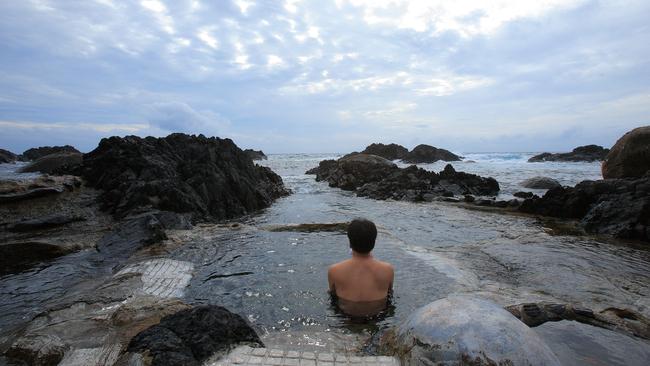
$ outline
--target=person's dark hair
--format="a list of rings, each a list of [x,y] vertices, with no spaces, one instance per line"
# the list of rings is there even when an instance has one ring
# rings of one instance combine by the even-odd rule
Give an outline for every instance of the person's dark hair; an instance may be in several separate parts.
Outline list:
[[[358,218],[351,221],[348,227],[347,234],[350,243],[350,247],[355,251],[362,254],[368,253],[374,249],[377,232],[376,226],[373,222],[366,219]]]

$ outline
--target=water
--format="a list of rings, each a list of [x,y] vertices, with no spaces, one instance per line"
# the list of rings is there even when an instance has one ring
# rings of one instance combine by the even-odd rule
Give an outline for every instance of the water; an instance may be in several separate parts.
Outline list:
[[[290,155],[271,155],[267,161],[259,162],[277,172],[294,194],[279,200],[269,208],[244,219],[237,229],[214,225],[201,225],[183,237],[184,244],[169,254],[174,258],[195,263],[195,274],[185,294],[185,300],[193,304],[208,303],[222,305],[246,317],[264,337],[266,344],[287,343],[304,346],[340,349],[354,345],[377,330],[398,323],[418,307],[453,293],[470,293],[491,299],[503,305],[542,300],[573,303],[600,310],[611,306],[632,309],[650,317],[650,252],[644,245],[632,245],[597,238],[555,234],[553,230],[536,218],[468,210],[448,203],[416,203],[369,200],[316,181],[303,172],[318,165],[321,160],[341,156],[336,154],[294,154]],[[345,233],[334,231],[294,232],[269,230],[289,224],[346,222],[356,217],[366,217],[376,222],[380,230],[374,256],[392,263],[396,269],[393,311],[382,319],[364,324],[354,323],[334,310],[327,295],[327,266],[350,256]],[[524,188],[517,186],[520,181],[535,176],[549,176],[566,185],[600,177],[600,163],[526,163],[531,154],[500,154],[463,154],[468,159],[476,162],[453,162],[456,170],[497,178],[502,188],[501,197],[505,198]],[[46,279],[30,272],[0,278],[0,289],[31,281],[35,287]],[[440,171],[446,163],[422,164],[425,169]],[[0,299],[0,308],[7,299]]]

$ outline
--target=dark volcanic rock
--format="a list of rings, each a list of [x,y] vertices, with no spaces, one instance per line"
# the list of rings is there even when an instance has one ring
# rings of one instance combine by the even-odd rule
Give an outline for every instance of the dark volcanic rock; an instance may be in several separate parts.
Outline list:
[[[35,198],[51,195],[56,195],[73,189],[80,186],[81,182],[78,177],[68,176],[55,177],[47,176],[42,176],[33,180],[25,181],[0,181],[0,203],[18,202]]]
[[[227,219],[241,216],[269,206],[277,198],[289,193],[284,187],[282,179],[268,168],[255,165],[250,158],[229,139],[211,138],[181,134],[172,134],[164,138],[113,137],[102,140],[96,149],[85,155],[81,173],[91,186],[105,190],[100,199],[104,207],[119,217],[138,209],[151,207],[169,211],[191,213],[196,218]]]
[[[438,197],[458,195],[495,195],[499,190],[499,184],[492,178],[485,178],[475,175],[455,171],[451,165],[447,165],[443,171],[439,173],[432,172],[413,166],[401,169],[388,160],[377,156],[364,154],[358,154],[339,159],[322,161],[317,168],[310,170],[306,174],[316,174],[316,181],[327,181],[331,187],[337,187],[345,190],[356,191],[357,195],[381,200],[390,199],[414,201],[431,201],[431,197]]]
[[[402,159],[406,157],[409,152],[406,148],[400,145],[392,143],[391,144],[373,143],[365,148],[361,153],[379,156],[389,160],[393,160]]]
[[[81,153],[75,152],[62,152],[60,153],[56,153],[43,156],[39,158],[30,164],[20,169],[20,173],[35,172],[40,172],[48,174],[69,174],[82,164],[83,158]]]
[[[439,149],[429,145],[422,144],[417,146],[405,156],[402,160],[407,163],[433,163],[440,160],[447,161],[459,161],[462,159],[460,157],[444,149]]]
[[[617,141],[610,152],[607,156],[602,168],[603,178],[638,178],[644,176],[650,169],[650,126],[646,126],[637,128],[627,133]]]
[[[75,216],[70,216],[62,214],[53,214],[48,216],[32,219],[26,220],[10,225],[7,229],[14,232],[24,232],[29,231],[46,229],[59,226],[78,221],[82,221],[85,219],[83,217]]]
[[[514,193],[513,196],[520,198],[526,199],[535,197],[533,196],[535,195],[531,192],[524,192],[521,191]]]
[[[267,156],[260,150],[257,151],[252,149],[247,149],[243,151],[253,160],[266,160],[267,158]]]
[[[559,187],[551,189],[541,198],[525,200],[518,210],[523,212],[562,218],[577,219],[587,232],[599,234],[607,234],[619,238],[638,239],[650,242],[650,177],[646,176],[637,180],[612,179],[593,181],[584,181],[573,187]]]
[[[519,184],[523,187],[533,189],[549,189],[559,187],[562,185],[556,180],[551,178],[538,176],[534,177],[524,180]]]
[[[81,153],[77,149],[69,145],[63,146],[47,146],[35,148],[27,149],[22,155],[25,159],[30,160],[36,160],[44,156],[57,153]]]
[[[199,365],[215,353],[227,351],[231,346],[244,342],[249,344],[263,346],[263,344],[256,333],[243,318],[222,307],[213,305],[204,305],[181,311],[165,317],[157,324],[143,331],[133,338],[128,347],[129,352],[147,353],[151,357],[153,366],[178,365]]]
[[[15,162],[18,158],[19,157],[15,154],[7,150],[1,149],[0,150],[0,163],[11,163]]]
[[[550,153],[546,152],[532,157],[527,161],[530,162],[558,161],[573,162],[588,161],[586,162],[600,161],[604,160],[610,150],[597,145],[586,145],[575,148],[572,152],[566,153]]]
[[[62,245],[45,241],[34,240],[30,241],[25,241],[4,243],[0,243],[0,275],[18,272],[27,268],[36,263],[53,259],[76,251],[77,249],[71,246]]]

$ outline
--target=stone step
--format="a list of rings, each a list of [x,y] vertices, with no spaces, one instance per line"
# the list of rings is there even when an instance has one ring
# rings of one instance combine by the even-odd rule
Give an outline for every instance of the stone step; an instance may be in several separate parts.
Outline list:
[[[336,353],[286,350],[279,349],[259,348],[254,348],[247,346],[240,346],[229,353],[223,356],[206,361],[202,366],[223,366],[246,365],[258,365],[262,366],[266,365],[309,366],[335,366],[339,365],[360,366],[396,366],[400,365],[399,361],[396,357],[378,356],[355,356]]]

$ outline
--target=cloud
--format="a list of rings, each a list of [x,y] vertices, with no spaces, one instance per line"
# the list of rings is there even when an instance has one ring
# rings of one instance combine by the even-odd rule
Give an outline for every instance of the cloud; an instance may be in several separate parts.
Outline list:
[[[185,103],[179,102],[158,102],[146,106],[147,112],[147,122],[152,126],[157,127],[165,131],[174,132],[201,133],[205,133],[211,135],[217,135],[225,132],[225,128],[230,125],[229,121],[216,113],[209,111],[204,111],[198,112]]]

